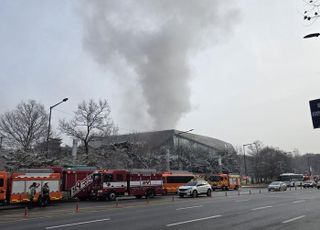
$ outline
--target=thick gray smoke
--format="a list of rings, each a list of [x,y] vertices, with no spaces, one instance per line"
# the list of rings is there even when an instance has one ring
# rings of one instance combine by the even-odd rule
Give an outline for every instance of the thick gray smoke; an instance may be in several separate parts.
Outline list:
[[[189,66],[189,61],[192,54],[224,38],[238,18],[238,14],[231,1],[213,0],[109,0],[97,0],[84,2],[85,31],[84,47],[90,52],[98,63],[104,66],[112,65],[116,59],[124,63],[124,67],[128,66],[134,70],[147,105],[148,112],[154,121],[154,128],[158,129],[175,127],[182,115],[191,110],[190,98],[191,94],[189,82],[191,77]]]

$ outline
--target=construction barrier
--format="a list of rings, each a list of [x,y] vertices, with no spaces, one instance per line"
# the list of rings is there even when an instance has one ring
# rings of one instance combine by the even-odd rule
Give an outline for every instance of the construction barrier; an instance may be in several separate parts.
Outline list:
[[[76,204],[75,212],[78,213],[79,211],[79,201],[77,201]]]
[[[27,217],[28,215],[28,208],[26,204],[24,211],[24,217]]]
[[[116,198],[116,208],[120,207],[119,206],[119,200],[120,199]]]

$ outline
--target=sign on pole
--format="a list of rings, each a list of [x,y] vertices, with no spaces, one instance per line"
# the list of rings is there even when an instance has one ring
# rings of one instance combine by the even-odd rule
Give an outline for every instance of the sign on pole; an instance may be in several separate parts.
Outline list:
[[[313,100],[309,101],[311,113],[313,125],[314,128],[320,128],[320,99],[315,99],[317,100]]]

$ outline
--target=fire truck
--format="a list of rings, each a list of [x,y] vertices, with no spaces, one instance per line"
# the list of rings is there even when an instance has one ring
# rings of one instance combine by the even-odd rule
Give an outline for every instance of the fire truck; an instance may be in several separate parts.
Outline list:
[[[163,195],[162,182],[162,174],[159,174],[152,170],[99,170],[89,175],[84,179],[78,182],[71,190],[71,197],[76,197],[82,200],[88,199],[97,200],[115,200],[119,196],[135,196],[136,198],[140,198],[144,196],[148,198],[151,198],[157,195]]]
[[[48,182],[50,190],[50,200],[73,199],[85,200],[89,199],[98,200],[102,200],[106,199],[113,200],[118,196],[130,195],[139,198],[143,196],[152,197],[156,195],[163,194],[162,183],[162,175],[155,172],[155,170],[140,170],[135,169],[131,170],[98,170],[94,167],[80,166],[68,166],[64,167],[53,167],[42,169],[27,169],[17,172],[9,173],[4,171],[0,171],[0,203],[12,204],[29,202],[29,198],[28,194],[30,185],[35,182],[38,186],[36,190],[36,194],[34,198],[34,202],[41,202],[41,188],[44,183]]]
[[[229,189],[238,190],[240,187],[240,176],[241,175],[219,173],[221,174],[215,174],[207,176],[206,179],[212,187],[213,190],[219,189],[226,190],[231,190]]]
[[[49,169],[38,169],[40,170],[32,169],[26,169],[18,172],[8,173],[9,172],[0,171],[0,203],[11,204],[24,203],[29,202],[29,188],[31,184],[35,183],[37,184],[36,193],[34,198],[34,202],[41,202],[41,188],[44,183],[48,183],[50,190],[49,196],[51,201],[58,200],[62,200],[62,193],[60,189],[61,185],[60,174],[56,173]]]

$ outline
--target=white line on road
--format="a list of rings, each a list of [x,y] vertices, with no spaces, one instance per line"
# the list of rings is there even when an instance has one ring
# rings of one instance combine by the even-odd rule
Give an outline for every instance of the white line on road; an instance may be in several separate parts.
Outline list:
[[[245,200],[240,200],[234,201],[238,203],[241,202],[246,202],[251,200],[247,199]]]
[[[175,210],[180,210],[189,209],[202,207],[202,205],[197,205],[199,206],[192,206],[186,207],[178,208]]]
[[[55,229],[59,228],[68,227],[74,226],[87,224],[99,222],[108,221],[111,219],[109,218],[105,218],[107,219],[101,219],[89,221],[81,222],[67,224],[54,226],[47,227],[44,229]]]
[[[267,209],[265,208],[270,208],[273,206],[262,206],[264,207],[259,207],[251,209],[252,211],[256,210]]]
[[[305,215],[303,215],[290,219],[287,220],[282,222],[282,224],[288,223],[294,221],[305,217]]]
[[[165,225],[168,227],[177,226],[175,225],[180,225],[188,223],[200,221],[205,220],[217,218],[221,217],[223,215],[214,215],[216,216],[211,216],[202,218],[196,219],[186,221],[178,222]]]
[[[297,201],[293,201],[293,203],[298,203],[305,202],[305,200],[295,200]]]

